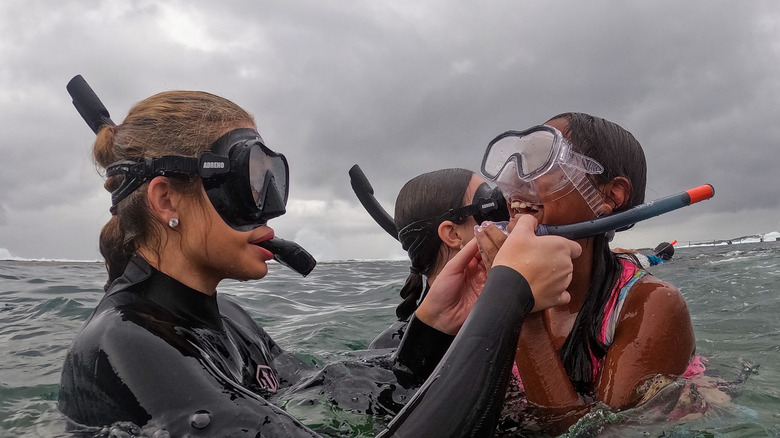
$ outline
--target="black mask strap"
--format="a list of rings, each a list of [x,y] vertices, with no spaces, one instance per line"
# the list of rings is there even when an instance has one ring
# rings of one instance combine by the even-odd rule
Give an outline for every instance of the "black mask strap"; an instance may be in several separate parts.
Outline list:
[[[122,173],[125,177],[120,186],[111,193],[112,203],[112,207],[116,206],[119,202],[131,194],[143,184],[157,176],[167,176],[173,174],[198,174],[198,167],[199,160],[196,158],[176,156],[164,156],[159,158],[149,159],[142,162],[124,161],[119,161],[108,166],[106,170],[106,176],[111,177]]]

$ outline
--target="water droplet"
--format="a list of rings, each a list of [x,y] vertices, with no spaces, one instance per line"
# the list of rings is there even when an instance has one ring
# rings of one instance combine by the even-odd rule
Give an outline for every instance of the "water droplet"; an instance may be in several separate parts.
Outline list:
[[[198,411],[190,417],[191,425],[193,428],[202,429],[206,427],[210,424],[211,418],[211,414],[207,411]]]
[[[152,438],[170,438],[170,434],[167,430],[163,429],[158,430],[153,433]]]

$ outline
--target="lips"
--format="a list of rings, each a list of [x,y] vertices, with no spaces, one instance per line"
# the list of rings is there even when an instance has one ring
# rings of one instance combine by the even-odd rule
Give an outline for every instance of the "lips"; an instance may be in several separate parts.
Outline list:
[[[271,231],[265,234],[258,239],[251,241],[250,244],[254,245],[264,254],[263,259],[268,260],[275,258],[275,254],[270,249],[265,247],[264,243],[269,241],[274,238],[274,233],[272,229]]]
[[[270,231],[266,233],[259,238],[251,241],[249,243],[251,244],[258,245],[264,242],[274,238],[274,232],[275,231],[271,230]]]

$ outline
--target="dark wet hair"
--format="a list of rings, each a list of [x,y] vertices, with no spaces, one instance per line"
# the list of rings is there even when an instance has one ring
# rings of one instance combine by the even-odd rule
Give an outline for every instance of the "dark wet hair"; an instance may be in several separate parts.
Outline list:
[[[626,188],[630,194],[626,202],[616,207],[613,212],[626,210],[644,202],[646,181],[646,162],[642,147],[632,134],[615,123],[583,113],[563,113],[549,120],[562,119],[568,122],[567,131],[563,133],[572,145],[574,151],[595,159],[604,167],[604,173],[590,176],[597,186],[606,184],[618,177],[626,177],[630,186]],[[610,249],[608,236],[601,235],[593,237],[593,260],[589,290],[568,337],[558,352],[573,386],[581,393],[590,393],[593,389],[593,371],[590,355],[591,351],[599,360],[606,355],[607,347],[598,340],[601,331],[604,312],[612,290],[622,271],[622,267],[617,257]]]
[[[169,155],[197,157],[227,130],[245,123],[254,123],[251,115],[231,101],[215,95],[198,91],[168,91],[150,97],[136,104],[121,124],[114,126],[105,126],[99,131],[93,147],[93,158],[98,167],[102,169],[120,160],[138,161]],[[99,243],[108,273],[108,284],[121,275],[130,259],[140,245],[147,245],[153,250],[160,245],[161,222],[151,213],[146,196],[147,182],[118,204],[111,218],[101,231]],[[199,177],[167,177],[175,189],[201,200],[201,185]],[[110,192],[118,188],[124,178],[121,174],[107,178],[104,187]]]
[[[663,242],[656,246],[654,250],[654,254],[666,261],[671,260],[673,256],[675,251],[674,246],[667,242]]]
[[[463,206],[463,199],[474,172],[466,169],[453,168],[434,171],[420,175],[407,182],[399,192],[395,206],[395,229],[400,230],[414,222],[439,216],[451,209]],[[406,233],[400,237],[402,245],[407,251],[411,264],[410,273],[400,293],[403,302],[396,308],[396,314],[399,319],[406,319],[415,311],[424,290],[423,276],[430,276],[437,268],[444,251],[437,229],[441,221],[418,231]]]

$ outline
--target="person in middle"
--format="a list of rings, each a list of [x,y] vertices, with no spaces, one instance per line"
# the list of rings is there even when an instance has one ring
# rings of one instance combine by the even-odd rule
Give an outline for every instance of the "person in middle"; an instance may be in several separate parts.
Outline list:
[[[401,189],[396,199],[394,220],[403,249],[407,251],[411,263],[410,272],[400,292],[402,301],[396,309],[397,321],[375,338],[370,344],[369,349],[394,348],[398,346],[414,313],[426,295],[431,285],[446,263],[454,257],[474,236],[474,227],[486,221],[509,221],[509,215],[505,200],[499,189],[491,186],[480,176],[469,170],[461,168],[447,168],[424,173],[409,180]],[[447,346],[454,333],[445,333],[440,336]]]

